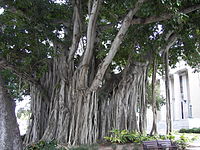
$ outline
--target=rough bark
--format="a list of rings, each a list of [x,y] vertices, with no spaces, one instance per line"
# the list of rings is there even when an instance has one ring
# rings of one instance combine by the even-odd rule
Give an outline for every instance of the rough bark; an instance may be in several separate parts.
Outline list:
[[[157,65],[157,61],[154,57],[153,63],[153,67],[152,80],[152,94],[151,92],[152,98],[152,105],[153,119],[153,123],[152,128],[150,134],[150,135],[154,135],[158,134],[157,127],[157,112],[156,99],[155,95],[156,91],[155,92],[156,81]]]
[[[172,132],[172,126],[171,105],[170,98],[169,81],[169,64],[168,60],[169,54],[168,55],[169,51],[169,50],[173,45],[176,41],[177,39],[177,35],[173,32],[175,31],[169,31],[165,38],[166,44],[161,50],[160,52],[163,56],[164,67],[165,73],[165,82],[166,98],[166,126],[167,126],[166,130],[166,134],[168,134]]]
[[[172,123],[171,108],[171,103],[170,96],[169,81],[169,68],[168,55],[168,51],[166,51],[164,55],[165,69],[165,82],[166,98],[166,128],[167,126],[166,130],[166,134],[168,134],[172,132]]]
[[[133,17],[137,12],[145,1],[146,0],[138,0],[134,6],[128,13],[125,17],[122,24],[120,29],[117,34],[114,40],[111,45],[111,47],[108,54],[103,61],[102,65],[101,63],[100,65],[97,73],[94,80],[93,80],[92,84],[90,88],[90,91],[94,91],[98,89],[101,84],[102,81],[105,73],[113,59],[119,48],[124,38],[127,31],[131,24],[131,21]]]
[[[122,75],[122,78],[118,84],[114,89],[113,87],[112,95],[109,99],[105,99],[100,101],[101,105],[100,104],[101,116],[100,114],[101,120],[100,118],[101,124],[101,137],[102,137],[109,133],[107,132],[112,129],[117,129],[121,130],[123,129],[139,131],[139,125],[138,123],[139,121],[137,117],[137,106],[138,102],[144,101],[143,97],[143,93],[146,91],[142,91],[145,89],[145,83],[144,85],[146,75],[145,73],[147,70],[147,64],[145,63],[135,63],[133,62],[128,64]],[[145,120],[141,120],[144,121],[145,123]]]
[[[138,121],[136,115],[137,105],[138,101],[142,102],[144,100],[143,95],[145,87],[145,80],[147,65],[146,63],[130,63],[124,71],[120,80],[115,81],[115,88],[112,88],[110,95],[107,99],[101,99],[97,93],[98,92],[93,92],[89,93],[79,85],[78,75],[74,77],[71,81],[67,82],[61,79],[56,69],[53,72],[48,72],[42,81],[49,92],[51,98],[49,103],[41,105],[42,98],[38,98],[41,93],[37,93],[40,91],[34,91],[34,95],[35,97],[39,94],[32,102],[33,117],[28,135],[25,142],[27,143],[39,140],[39,139],[48,140],[55,139],[64,144],[86,144],[95,142],[97,139],[101,139],[108,134],[111,129],[115,128],[119,129],[138,130]],[[104,93],[108,90],[106,87]],[[96,65],[92,64],[90,65],[94,66]],[[53,66],[57,68],[57,65]],[[40,129],[37,132],[36,129]]]
[[[125,69],[123,77],[121,81],[117,83],[117,88],[112,91],[110,98],[100,101],[98,91],[104,84],[103,82],[103,78],[108,67],[116,53],[130,24],[131,17],[138,11],[144,0],[139,0],[134,8],[128,14],[118,34],[111,47],[111,49],[103,64],[98,68],[93,56],[96,34],[96,25],[99,7],[100,7],[101,0],[94,0],[92,6],[90,3],[91,10],[88,26],[87,35],[87,45],[80,64],[77,68],[72,68],[70,63],[67,61],[73,58],[64,55],[54,58],[52,63],[49,67],[49,70],[40,81],[43,88],[48,90],[47,94],[49,98],[45,103],[43,103],[44,99],[42,92],[38,89],[33,87],[32,113],[33,117],[26,138],[25,143],[29,143],[40,139],[47,140],[56,139],[58,142],[71,145],[82,144],[88,144],[96,142],[97,139],[101,139],[113,128],[121,129],[126,128],[130,130],[137,130],[136,107],[137,101],[143,104],[145,90],[144,83],[146,72],[145,74],[146,64],[140,63],[136,64],[132,63]],[[73,50],[73,55],[76,48],[78,40],[76,38],[74,33],[72,45],[70,50]],[[97,83],[95,81],[100,74],[101,78]],[[77,25],[74,29],[78,30]],[[74,23],[78,21],[77,18]],[[35,130],[39,129],[38,132]]]
[[[147,111],[147,107],[146,92],[147,77],[147,73],[148,65],[149,62],[146,62],[146,67],[143,71],[143,76],[142,74],[140,81],[141,79],[142,83],[139,88],[140,88],[141,95],[140,93],[139,97],[138,101],[139,99],[139,129],[140,133],[146,134],[144,133],[146,133],[147,123],[147,117],[146,119],[147,115],[146,117]]]
[[[81,35],[80,36],[81,32],[81,25],[80,10],[80,4],[79,0],[75,0],[74,9],[74,16],[73,33],[72,44],[69,50],[70,50],[68,58],[68,61],[66,62],[71,63],[72,60],[73,62],[73,58],[76,51],[77,50]]]
[[[136,117],[137,104],[139,104],[140,115],[139,119],[140,131],[144,133],[145,127],[145,122],[146,106],[145,97],[146,63],[130,63],[124,71],[121,79],[117,84],[116,88],[113,89],[108,98],[103,100],[99,99],[98,91],[104,84],[104,80],[105,74],[108,69],[122,42],[131,24],[134,23],[134,17],[145,1],[146,0],[138,0],[133,7],[128,13],[122,23],[121,27],[112,44],[107,56],[99,66],[97,70],[94,58],[94,51],[96,39],[96,33],[97,19],[102,0],[88,0],[88,19],[86,39],[87,41],[86,49],[81,57],[81,64],[74,66],[74,55],[78,48],[79,43],[81,26],[80,15],[80,5],[81,0],[74,0],[74,5],[73,35],[66,40],[72,41],[70,49],[62,49],[61,56],[53,58],[48,71],[40,80],[40,88],[36,86],[36,83],[27,78],[32,84],[31,90],[32,104],[32,115],[29,128],[25,139],[25,143],[34,142],[41,139],[46,140],[56,139],[58,142],[68,144],[87,144],[95,142],[97,139],[101,139],[109,130],[113,128],[133,130],[138,130],[138,121]],[[153,19],[149,18],[152,20],[146,23],[151,23]],[[160,21],[154,18],[153,21]],[[48,92],[43,92],[45,88]],[[197,8],[192,9],[196,10]]]
[[[29,122],[29,126],[25,136],[24,143],[29,143],[29,141],[35,142],[40,140],[46,128],[47,124],[48,115],[49,115],[48,111],[49,103],[45,97],[39,89],[38,89],[33,85],[32,84],[30,91],[31,89],[30,95],[32,99],[31,104],[31,111],[32,113]]]
[[[21,150],[22,148],[22,141],[21,139],[19,130],[15,114],[15,103],[13,99],[11,99],[7,93],[6,89],[4,88],[4,84],[2,79],[0,75],[0,146],[1,150]]]

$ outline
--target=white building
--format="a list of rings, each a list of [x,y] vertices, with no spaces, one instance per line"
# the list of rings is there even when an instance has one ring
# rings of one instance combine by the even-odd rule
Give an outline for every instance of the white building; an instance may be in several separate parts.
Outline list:
[[[200,127],[200,73],[194,73],[194,69],[193,69],[187,65],[182,61],[182,62],[178,63],[174,69],[170,69],[170,91],[172,115],[173,125],[173,129],[176,130],[183,128],[187,128]],[[164,105],[161,109],[158,114],[158,128],[159,132],[164,133],[165,133],[166,129],[166,106]],[[164,77],[159,77],[160,82],[161,94],[161,95],[165,96],[165,82]],[[148,119],[148,130],[150,130],[152,122],[151,118],[149,121]]]

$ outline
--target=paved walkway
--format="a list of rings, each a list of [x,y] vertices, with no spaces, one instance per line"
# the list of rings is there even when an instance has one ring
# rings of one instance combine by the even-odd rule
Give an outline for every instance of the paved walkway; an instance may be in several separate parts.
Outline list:
[[[195,142],[190,143],[190,146],[186,149],[189,150],[200,150],[200,136],[199,139],[194,141]]]

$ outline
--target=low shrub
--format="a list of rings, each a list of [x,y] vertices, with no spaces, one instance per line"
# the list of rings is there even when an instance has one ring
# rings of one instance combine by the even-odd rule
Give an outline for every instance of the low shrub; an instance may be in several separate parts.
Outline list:
[[[183,134],[182,134],[179,139],[175,141],[177,145],[178,145],[180,149],[186,149],[189,145],[189,143],[194,141],[198,139],[198,137],[196,136],[192,138],[189,138]]]
[[[171,134],[167,135],[158,135],[156,136],[144,135],[137,132],[130,132],[126,130],[119,130],[115,129],[109,132],[113,133],[108,137],[104,137],[106,140],[112,143],[137,143],[141,144],[143,140],[144,141],[157,140],[162,140],[169,139],[177,145],[180,149],[184,149],[188,146],[189,142],[191,142],[197,139],[197,137],[191,138],[189,138],[183,134],[183,136],[182,134],[178,140],[175,140],[175,136]]]
[[[130,132],[126,130],[120,130],[122,131],[115,129],[114,129],[110,131],[112,133],[111,136],[104,137],[104,139],[105,139],[110,142],[113,143],[142,143],[142,141],[152,140],[159,139],[159,137],[157,136],[144,135],[137,132],[133,132],[135,131]]]
[[[194,128],[190,129],[181,129],[180,128],[179,133],[200,133],[200,128]]]

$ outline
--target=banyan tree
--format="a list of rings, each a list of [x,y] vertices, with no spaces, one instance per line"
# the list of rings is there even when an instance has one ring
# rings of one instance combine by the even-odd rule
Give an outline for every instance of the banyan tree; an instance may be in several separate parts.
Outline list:
[[[31,115],[24,143],[29,143],[41,140],[47,140],[56,139],[58,142],[68,144],[78,144],[93,143],[107,135],[111,129],[120,129],[135,130],[144,133],[146,130],[146,111],[147,107],[146,90],[148,71],[153,58],[152,51],[155,51],[158,57],[160,52],[166,52],[176,41],[169,41],[180,32],[175,30],[179,24],[172,26],[173,20],[176,24],[186,14],[197,13],[200,6],[198,1],[184,2],[179,1],[175,2],[162,0],[127,0],[123,1],[107,0],[69,0],[57,2],[50,0],[35,0],[31,1],[23,0],[6,0],[0,2],[1,6],[4,8],[4,12],[0,16],[1,21],[0,26],[0,68],[3,70],[9,70],[16,75],[16,84],[21,85],[18,94],[24,93],[31,95]],[[159,29],[163,31],[158,33]]]

